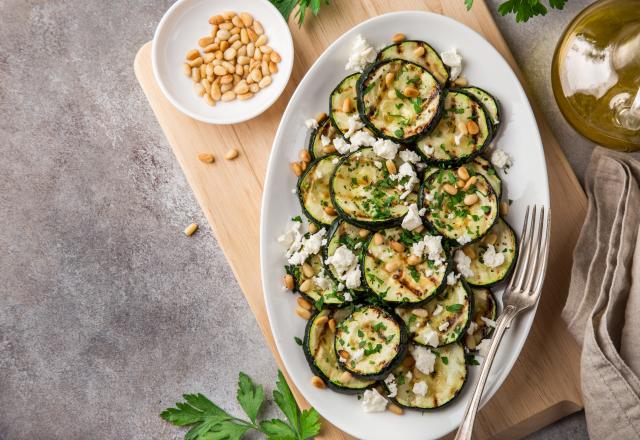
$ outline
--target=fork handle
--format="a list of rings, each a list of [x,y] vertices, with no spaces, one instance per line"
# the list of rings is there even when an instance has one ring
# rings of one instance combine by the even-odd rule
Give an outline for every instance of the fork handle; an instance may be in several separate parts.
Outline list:
[[[475,385],[474,391],[471,400],[466,409],[463,420],[455,436],[455,440],[470,440],[472,436],[472,432],[475,419],[479,406],[481,398],[490,370],[492,364],[503,336],[518,312],[518,310],[512,305],[507,305],[496,322],[495,333],[493,337],[487,357],[483,364],[479,378]]]

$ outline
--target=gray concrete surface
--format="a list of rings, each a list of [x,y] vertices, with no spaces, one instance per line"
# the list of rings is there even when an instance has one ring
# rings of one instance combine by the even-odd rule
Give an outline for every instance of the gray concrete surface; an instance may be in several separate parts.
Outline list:
[[[230,411],[240,413],[234,398],[236,374],[241,369],[271,389],[277,369],[227,264],[133,76],[132,61],[139,46],[151,38],[155,26],[171,0],[141,0],[88,1],[0,0],[0,307],[0,439],[115,439],[182,438],[182,431],[170,427],[158,418],[158,413],[185,392],[205,392]],[[570,129],[560,117],[551,94],[548,76],[551,55],[560,30],[588,0],[570,0],[567,10],[530,23],[516,25],[511,17],[497,19],[578,175],[582,176],[591,145]],[[532,436],[536,439],[587,438],[583,416],[575,415]],[[181,230],[193,220],[202,228],[192,239],[184,236]]]

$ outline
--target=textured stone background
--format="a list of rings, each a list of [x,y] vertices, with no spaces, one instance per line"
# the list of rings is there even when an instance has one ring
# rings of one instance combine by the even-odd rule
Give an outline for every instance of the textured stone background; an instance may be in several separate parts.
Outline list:
[[[182,438],[182,432],[167,426],[157,415],[184,392],[204,391],[232,411],[239,411],[234,399],[236,373],[241,369],[271,389],[277,369],[227,264],[134,78],[132,64],[137,48],[150,39],[156,25],[171,0],[55,1],[33,0],[0,0],[0,439],[113,439]],[[551,55],[562,28],[589,0],[571,0],[566,10],[526,24],[515,24],[512,17],[497,20],[577,174],[582,176],[592,145],[571,130],[561,118],[552,97],[548,77]],[[583,417],[577,414],[533,436],[537,439],[587,438]],[[184,237],[181,230],[193,220],[203,226],[193,238]]]

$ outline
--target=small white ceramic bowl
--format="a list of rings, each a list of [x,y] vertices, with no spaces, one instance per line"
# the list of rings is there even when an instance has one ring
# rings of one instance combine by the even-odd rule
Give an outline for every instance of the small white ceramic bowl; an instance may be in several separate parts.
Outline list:
[[[166,97],[175,107],[192,118],[208,123],[217,124],[234,124],[256,117],[272,105],[282,93],[289,79],[292,69],[294,54],[292,38],[287,24],[277,9],[268,0],[179,0],[170,7],[161,20],[154,35],[152,50],[152,63],[154,75],[158,84]],[[268,44],[281,55],[282,60],[278,65],[279,71],[272,76],[273,81],[271,85],[261,90],[250,99],[245,101],[218,102],[214,107],[209,106],[202,97],[197,96],[193,89],[193,81],[182,73],[186,54],[190,49],[198,48],[198,40],[202,37],[210,35],[211,26],[208,22],[209,17],[225,11],[249,12],[262,24],[269,39]]]

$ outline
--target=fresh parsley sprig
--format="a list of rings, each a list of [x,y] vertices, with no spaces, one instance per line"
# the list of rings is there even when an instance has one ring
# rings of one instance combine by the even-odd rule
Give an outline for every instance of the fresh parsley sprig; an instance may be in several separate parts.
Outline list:
[[[230,415],[223,410],[202,394],[188,394],[182,395],[185,401],[176,403],[175,407],[169,408],[161,413],[160,417],[176,426],[191,426],[190,430],[186,432],[184,440],[239,440],[247,431],[255,430],[265,434],[268,440],[305,440],[316,436],[320,430],[320,417],[316,410],[312,408],[301,411],[296,402],[280,370],[273,395],[274,400],[285,416],[287,421],[276,419],[257,421],[258,415],[264,401],[264,390],[262,386],[254,384],[249,376],[241,372],[238,381],[237,400],[251,421],[243,420]]]
[[[304,21],[307,8],[309,8],[314,16],[317,16],[320,11],[321,4],[330,5],[330,0],[269,0],[273,3],[287,21],[290,15],[296,7],[298,8],[296,14],[299,26],[301,27]]]
[[[547,14],[548,10],[541,0],[508,0],[498,5],[498,12],[503,16],[512,13],[516,15],[516,22],[527,22],[530,18],[541,15],[543,16]],[[562,10],[567,0],[548,0],[549,6],[555,9]],[[464,0],[467,10],[472,8],[474,0]]]

